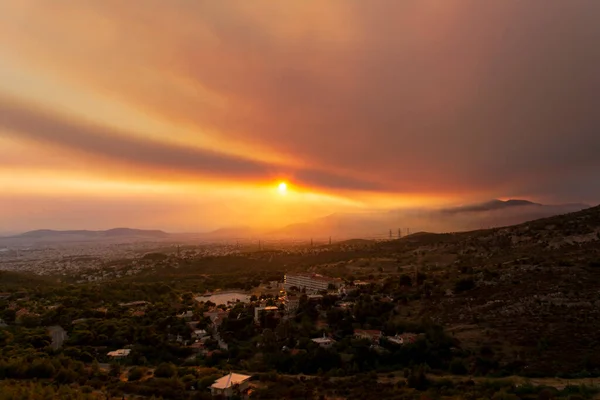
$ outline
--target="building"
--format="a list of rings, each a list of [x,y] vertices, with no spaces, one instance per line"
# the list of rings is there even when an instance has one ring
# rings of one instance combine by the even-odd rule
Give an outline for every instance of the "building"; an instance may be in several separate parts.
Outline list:
[[[194,311],[189,310],[185,312],[182,312],[184,313],[178,315],[179,318],[184,318],[184,319],[188,320],[192,319],[194,315],[193,312]]]
[[[140,307],[145,306],[150,303],[146,302],[148,301],[132,301],[134,302],[124,303],[120,303],[119,306],[128,308],[135,307]]]
[[[212,396],[219,396],[229,398],[235,395],[238,396],[246,396],[249,390],[249,383],[251,376],[234,373],[231,373],[215,381],[210,387]]]
[[[284,302],[286,311],[289,313],[292,313],[296,311],[299,307],[300,302],[300,298],[298,296],[292,295],[286,295]]]
[[[8,325],[3,321],[4,320],[0,318],[0,328],[7,327]]]
[[[267,306],[265,307],[255,307],[254,311],[255,315],[254,319],[256,324],[260,324],[261,320],[261,317],[265,314],[271,313],[275,313],[279,310],[278,307],[274,306]]]
[[[207,334],[206,330],[194,330],[192,334],[192,338],[197,339],[201,339],[206,336],[207,336]]]
[[[382,337],[383,336],[381,331],[377,330],[369,330],[355,329],[354,332],[354,336],[358,339],[366,339],[371,341],[375,343],[378,343]]]
[[[112,351],[107,353],[107,356],[115,360],[119,360],[128,357],[131,351],[130,349],[118,349],[120,350]]]
[[[323,276],[318,274],[302,273],[298,273],[296,274],[286,274],[284,278],[284,287],[286,291],[294,287],[300,290],[304,289],[308,292],[328,291],[331,284],[338,289],[342,284],[342,280]]]
[[[412,333],[403,333],[405,334],[398,335],[398,334],[393,337],[388,337],[387,340],[391,343],[398,345],[411,344],[416,342],[419,337],[419,335]]]
[[[324,348],[330,348],[337,342],[333,339],[329,338],[324,335],[322,338],[315,338],[311,340],[316,343],[321,347]]]

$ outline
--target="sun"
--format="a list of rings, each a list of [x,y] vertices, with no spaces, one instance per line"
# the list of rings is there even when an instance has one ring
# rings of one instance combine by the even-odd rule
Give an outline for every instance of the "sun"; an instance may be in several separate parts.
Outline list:
[[[287,183],[285,182],[280,182],[278,186],[278,190],[281,195],[282,193],[282,195],[287,193]]]

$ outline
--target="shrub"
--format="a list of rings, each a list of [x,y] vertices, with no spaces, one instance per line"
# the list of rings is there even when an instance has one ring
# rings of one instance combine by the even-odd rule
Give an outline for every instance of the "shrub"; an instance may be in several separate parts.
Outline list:
[[[475,282],[472,278],[465,278],[456,282],[455,287],[455,292],[458,293],[470,290],[476,287]]]
[[[455,375],[463,375],[467,374],[468,371],[463,360],[459,359],[455,359],[451,362],[450,367],[450,372]]]

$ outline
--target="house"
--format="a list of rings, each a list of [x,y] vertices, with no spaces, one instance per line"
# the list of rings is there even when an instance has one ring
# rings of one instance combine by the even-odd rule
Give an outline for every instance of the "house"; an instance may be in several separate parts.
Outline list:
[[[398,334],[393,337],[388,337],[387,340],[391,343],[398,345],[410,344],[415,343],[419,336],[419,335],[412,333],[404,333],[400,335],[398,335]]]
[[[316,343],[321,347],[324,348],[331,348],[336,341],[333,339],[329,338],[324,335],[322,338],[315,338],[311,340]]]
[[[200,322],[198,321],[190,321],[186,323],[188,326],[192,331],[197,329],[197,325],[198,326]]]
[[[22,308],[18,310],[15,315],[16,317],[16,322],[20,324],[25,317],[39,317],[39,314],[33,313],[29,311],[29,310],[25,308]]]
[[[223,322],[226,317],[227,319],[227,315],[219,315],[211,319],[214,329],[220,327]]]
[[[299,296],[293,295],[287,295],[285,298],[284,302],[285,304],[285,308],[288,313],[292,313],[296,311],[299,308],[300,300]]]
[[[210,387],[212,396],[219,396],[227,398],[230,398],[235,395],[238,396],[246,396],[248,393],[251,376],[234,373],[231,373],[215,381]]]
[[[355,329],[354,332],[354,336],[358,339],[366,339],[371,341],[375,343],[378,343],[382,337],[383,336],[381,331],[379,330],[369,330]]]
[[[354,306],[354,302],[340,302],[338,305],[339,308],[346,309],[350,309]]]
[[[207,334],[206,330],[194,330],[192,333],[192,338],[197,339],[201,339],[206,336],[207,336]]]
[[[188,346],[194,353],[199,353],[203,351],[204,351],[205,347],[204,343],[200,342],[195,342]]]
[[[193,312],[194,311],[187,311],[180,314],[178,316],[179,318],[183,318],[187,320],[188,320],[192,319],[194,315]]]
[[[107,353],[107,356],[115,360],[118,360],[123,359],[129,356],[131,349],[118,349],[120,350],[112,351]]]
[[[140,307],[149,304],[149,302],[145,301],[132,301],[134,302],[124,303],[120,303],[119,306],[124,307],[130,308],[131,307]]]
[[[213,328],[218,328],[222,323],[224,319],[228,317],[228,312],[218,309],[208,312],[204,312],[204,317],[209,318],[210,318]]]
[[[259,324],[261,320],[261,316],[264,314],[276,313],[279,309],[275,306],[267,306],[265,307],[255,307],[254,311],[255,315],[254,319],[256,324]]]

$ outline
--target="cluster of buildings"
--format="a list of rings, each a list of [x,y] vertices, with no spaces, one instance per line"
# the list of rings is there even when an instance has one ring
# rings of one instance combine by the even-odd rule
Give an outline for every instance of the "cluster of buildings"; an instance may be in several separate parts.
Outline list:
[[[400,346],[402,345],[415,343],[419,336],[418,334],[408,333],[398,334],[394,336],[385,336],[381,330],[372,330],[354,329],[354,337],[357,339],[362,339],[371,341],[373,345],[377,345],[381,344],[382,339],[386,339],[389,342]],[[330,348],[337,342],[333,339],[324,335],[322,337],[310,339],[324,349]]]

